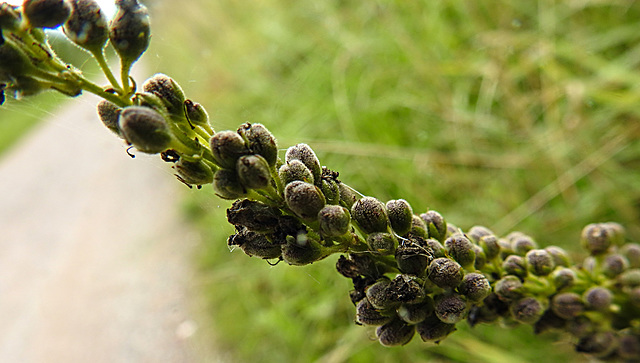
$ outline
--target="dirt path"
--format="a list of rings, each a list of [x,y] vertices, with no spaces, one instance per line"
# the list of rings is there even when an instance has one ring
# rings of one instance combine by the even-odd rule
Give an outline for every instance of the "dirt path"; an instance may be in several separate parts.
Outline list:
[[[142,155],[130,160],[124,146],[100,124],[95,115],[96,98],[86,95],[68,104],[0,160],[0,321],[0,362],[192,362],[201,360],[196,341],[197,324],[189,309],[188,287],[193,278],[189,257],[197,238],[179,221],[179,197],[186,189],[172,178],[169,167],[156,158]]]

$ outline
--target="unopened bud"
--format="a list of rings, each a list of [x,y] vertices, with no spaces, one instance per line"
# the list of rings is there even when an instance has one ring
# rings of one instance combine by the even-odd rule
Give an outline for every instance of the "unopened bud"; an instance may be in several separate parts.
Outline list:
[[[487,278],[483,275],[479,273],[470,273],[465,275],[461,283],[458,288],[461,294],[462,294],[468,299],[473,302],[479,302],[488,296],[491,292],[491,286]]]
[[[456,330],[455,324],[449,324],[443,322],[434,315],[428,317],[422,322],[416,325],[416,329],[423,341],[428,342],[426,341],[438,343],[445,338],[450,334]]]
[[[228,246],[238,246],[249,256],[253,256],[265,259],[273,259],[281,256],[281,246],[268,240],[263,234],[251,231],[245,228],[240,228],[237,233],[229,237],[228,242]]]
[[[576,346],[575,351],[592,355],[596,357],[602,358],[606,357],[615,351],[618,347],[619,342],[614,332],[608,331],[604,331],[600,332],[596,332],[581,339]]]
[[[629,268],[640,268],[640,245],[633,243],[628,243],[623,246],[620,251],[621,254],[626,257],[629,263]]]
[[[242,137],[237,132],[229,131],[222,131],[213,135],[210,140],[210,145],[214,160],[221,167],[228,169],[235,169],[238,159],[249,152]]]
[[[396,249],[397,242],[395,238],[392,234],[385,232],[375,232],[368,235],[366,240],[368,245],[371,250],[383,255],[390,255],[395,253]]]
[[[525,256],[528,251],[538,248],[537,244],[531,237],[521,234],[516,237],[514,237],[511,241],[512,246],[515,254],[521,256]]]
[[[229,200],[238,199],[247,195],[247,191],[239,180],[237,174],[234,170],[222,169],[218,169],[214,175],[213,187],[215,192],[220,198]]]
[[[559,268],[552,271],[551,277],[556,289],[558,291],[572,286],[577,278],[576,273],[572,269],[566,268]]]
[[[473,265],[475,261],[475,252],[473,248],[473,245],[469,239],[464,235],[460,233],[456,233],[450,237],[445,240],[444,245],[449,255],[453,258],[464,267],[467,268]]]
[[[604,275],[610,278],[617,276],[623,272],[629,267],[629,263],[625,257],[619,254],[611,254],[607,255],[602,263],[602,271]]]
[[[380,326],[385,324],[389,322],[393,319],[393,315],[389,314],[383,314],[370,303],[366,297],[358,302],[356,309],[356,321],[361,324],[365,325],[376,326]]]
[[[571,319],[576,317],[581,314],[584,310],[584,305],[581,298],[578,294],[570,292],[565,292],[556,295],[552,298],[551,303],[551,308],[556,315],[562,318],[567,319]]]
[[[428,238],[425,242],[428,249],[432,254],[434,258],[447,257],[447,253],[445,247],[437,240],[432,238]]]
[[[608,251],[612,244],[613,231],[604,224],[589,224],[582,230],[581,239],[582,247],[589,251],[591,255],[599,255]]]
[[[426,227],[427,229],[425,222],[419,216],[414,214],[415,215],[412,215],[411,227],[409,233],[413,235],[419,236],[423,238],[428,238],[428,233]]]
[[[22,6],[23,12],[29,23],[32,27],[43,28],[55,28],[63,24],[70,16],[72,8],[68,0],[25,0]]]
[[[308,238],[307,233],[300,233],[286,244],[282,246],[282,256],[284,261],[290,265],[301,266],[310,264],[325,258],[327,255],[320,244]]]
[[[138,106],[130,106],[123,109],[120,115],[119,122],[119,127],[125,139],[139,150],[139,151],[152,154],[159,153],[169,148],[173,138],[167,122],[161,114],[154,110],[146,107]]]
[[[300,160],[295,159],[283,165],[279,168],[278,173],[280,179],[284,186],[292,182],[297,180],[309,183],[314,185],[314,180],[313,176],[311,172]]]
[[[373,284],[367,287],[365,291],[368,300],[375,308],[380,310],[389,309],[394,307],[398,305],[398,302],[392,300],[389,291],[389,286],[391,285],[391,281],[387,278],[381,278]]]
[[[209,122],[209,118],[208,114],[205,109],[202,105],[198,103],[188,99],[184,100],[184,111],[190,123],[193,125],[210,126]]]
[[[109,38],[108,23],[107,17],[102,11],[98,3],[94,0],[71,0],[72,9],[71,15],[64,25],[63,29],[66,36],[76,44],[83,48],[95,53],[102,51]]]
[[[473,245],[473,249],[475,253],[475,260],[474,265],[475,269],[480,270],[484,267],[487,261],[486,256],[483,249],[479,246],[477,245]]]
[[[420,215],[420,216],[424,221],[427,227],[427,231],[429,235],[429,238],[433,238],[443,243],[447,235],[447,224],[443,217],[436,211],[432,210],[427,212]]]
[[[469,305],[468,304],[464,297],[455,293],[449,294],[436,296],[434,300],[435,302],[434,308],[435,314],[443,323],[454,324],[463,320],[468,312]]]
[[[542,316],[545,310],[542,304],[538,299],[531,297],[525,297],[511,304],[510,308],[511,316],[517,321],[521,323],[528,324],[533,324],[539,320]]]
[[[319,188],[312,184],[299,181],[294,181],[286,185],[284,192],[285,201],[287,205],[295,214],[304,219],[309,220],[315,220],[319,212],[325,205],[325,198],[319,189]]]
[[[415,333],[415,326],[410,325],[399,319],[395,319],[390,322],[377,328],[376,335],[380,343],[384,346],[398,346],[407,344],[413,337]]]
[[[630,361],[632,361],[640,359],[640,336],[631,334],[622,334],[619,338],[619,347],[617,352],[621,358]]]
[[[338,205],[325,205],[318,214],[318,220],[320,227],[320,231],[324,236],[337,237],[344,235],[349,231],[350,223],[350,215],[347,209]]]
[[[422,303],[414,304],[403,304],[397,309],[397,313],[400,318],[404,321],[409,324],[417,324],[425,320],[428,316],[432,314],[434,310],[434,300],[430,297],[426,297]]]
[[[300,161],[311,171],[313,176],[316,183],[319,183],[321,178],[322,170],[320,163],[314,151],[306,144],[301,143],[294,146],[288,148],[285,155],[285,162],[289,163],[290,161],[295,159]]]
[[[611,304],[613,299],[613,295],[610,290],[602,287],[593,287],[586,291],[583,296],[585,302],[588,308],[596,310],[605,311],[609,308]]]
[[[325,178],[323,177],[321,181],[319,186],[328,203],[331,204],[338,204],[340,201],[340,193],[338,185],[336,181],[330,178]]]
[[[167,109],[167,111],[173,115],[183,115],[184,109],[185,96],[183,91],[177,82],[170,77],[164,74],[159,73],[146,80],[143,86],[143,90],[146,92],[152,93],[160,98]]]
[[[399,235],[404,235],[411,230],[413,215],[413,211],[410,205],[407,201],[403,199],[397,200],[391,200],[386,203],[386,207],[389,219],[391,226],[395,232]]]
[[[269,186],[271,180],[271,176],[268,163],[266,161],[261,155],[245,155],[238,158],[236,168],[240,181],[246,188],[253,189],[260,189]]]
[[[393,279],[388,287],[388,293],[391,300],[400,303],[413,304],[423,302],[426,296],[426,293],[423,286],[423,281],[411,275],[405,274],[399,274]]]
[[[571,266],[571,259],[567,252],[563,249],[559,247],[555,246],[549,246],[544,249],[551,255],[556,267],[557,266],[562,266],[567,267]]]
[[[635,269],[631,269],[624,272],[617,277],[618,281],[627,287],[636,287],[640,286],[640,269],[636,268]]]
[[[97,111],[100,119],[105,126],[114,133],[120,137],[123,138],[118,122],[122,108],[109,101],[105,100],[101,100],[97,106]]]
[[[238,130],[238,132],[246,141],[247,146],[253,154],[261,155],[267,162],[270,167],[275,166],[278,159],[278,148],[276,142],[276,140],[269,130],[263,125],[258,123],[244,123]]]
[[[434,258],[430,251],[421,245],[418,237],[413,237],[412,239],[401,244],[397,247],[395,255],[397,265],[399,270],[403,273],[418,276],[424,275],[427,268]]]
[[[357,223],[364,233],[383,232],[387,232],[388,228],[388,219],[384,204],[375,198],[371,197],[363,197],[353,205],[351,211],[352,217]]]
[[[538,249],[535,249],[528,251],[525,257],[529,269],[534,275],[541,276],[545,276],[549,274],[555,268],[555,264],[553,259],[551,255],[546,250]]]
[[[149,45],[151,36],[149,15],[147,8],[136,0],[116,0],[116,4],[118,11],[109,25],[109,36],[111,43],[122,60],[127,63],[133,63],[145,52]]]
[[[463,274],[462,267],[456,262],[450,259],[443,257],[432,260],[428,267],[428,277],[433,283],[442,288],[454,288],[459,285],[463,278]]]
[[[472,226],[466,234],[474,243],[479,243],[480,239],[485,236],[489,236],[493,235],[493,232],[486,227],[482,226]]]
[[[173,166],[182,180],[188,184],[201,185],[209,184],[213,182],[213,171],[210,166],[201,160],[194,161],[190,161],[184,158],[180,158]]]
[[[511,275],[507,275],[502,278],[495,283],[494,290],[495,294],[503,301],[513,301],[519,299],[523,296],[523,285],[519,278],[515,276]]]
[[[508,274],[518,276],[524,278],[527,274],[527,264],[525,258],[518,255],[509,255],[504,261],[502,265],[503,270]]]
[[[338,182],[338,186],[340,195],[340,204],[351,210],[353,205],[360,197],[356,191],[352,188],[342,182]]]

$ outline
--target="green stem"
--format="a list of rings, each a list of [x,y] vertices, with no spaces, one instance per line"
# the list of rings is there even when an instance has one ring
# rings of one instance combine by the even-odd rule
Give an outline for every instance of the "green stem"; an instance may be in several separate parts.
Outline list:
[[[104,51],[104,47],[102,49],[91,52],[94,58],[109,81],[111,85],[117,92],[122,94],[123,92],[121,87],[107,63]]]

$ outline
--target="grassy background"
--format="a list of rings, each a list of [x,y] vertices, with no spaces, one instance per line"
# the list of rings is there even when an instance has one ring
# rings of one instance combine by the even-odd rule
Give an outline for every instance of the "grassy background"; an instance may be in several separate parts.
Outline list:
[[[631,238],[640,241],[640,124],[640,34],[637,30],[640,4],[629,0],[593,1],[486,1],[470,2],[413,0],[237,1],[233,0],[149,3],[155,13],[153,47],[147,58],[153,68],[174,76],[193,99],[207,106],[216,130],[235,129],[242,121],[263,122],[278,138],[282,148],[302,141],[312,145],[323,164],[340,172],[341,179],[365,194],[384,200],[403,197],[411,202],[415,211],[439,210],[449,221],[465,229],[480,223],[500,234],[516,229],[533,235],[541,245],[557,244],[577,254],[580,229],[589,222],[615,220],[625,225]],[[201,283],[219,341],[235,361],[305,362],[315,360],[338,362],[436,361],[485,362],[579,361],[563,338],[551,335],[535,337],[527,326],[512,330],[483,326],[471,329],[460,323],[459,331],[438,346],[424,344],[417,338],[404,348],[382,348],[372,340],[373,331],[353,324],[354,309],[348,300],[349,282],[334,272],[334,258],[306,268],[271,266],[236,251],[230,254],[224,243],[232,228],[223,222],[226,204],[216,199],[207,187],[189,202],[185,210],[199,224],[206,242],[200,250]]]

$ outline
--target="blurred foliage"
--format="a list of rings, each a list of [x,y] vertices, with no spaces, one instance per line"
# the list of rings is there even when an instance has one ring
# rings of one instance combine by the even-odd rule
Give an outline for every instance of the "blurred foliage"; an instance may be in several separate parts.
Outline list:
[[[206,106],[217,130],[234,129],[244,121],[264,123],[276,136],[282,148],[302,141],[311,144],[323,164],[340,172],[341,179],[363,193],[381,199],[406,198],[418,213],[433,208],[462,229],[481,223],[501,235],[515,229],[533,235],[541,245],[556,244],[576,253],[579,233],[586,223],[614,220],[626,226],[632,239],[640,241],[640,89],[640,34],[637,30],[640,3],[626,0],[598,1],[481,1],[475,2],[378,0],[374,1],[331,0],[316,2],[273,0],[236,2],[194,0],[187,2],[154,2],[154,48],[147,57],[152,70],[168,73],[181,83],[189,96]],[[230,254],[224,243],[232,228],[223,222],[226,204],[217,200],[208,187],[188,204],[188,215],[199,223],[206,241],[198,257],[203,270],[202,288],[208,296],[218,338],[237,361],[268,360],[285,362],[328,361],[390,361],[531,362],[543,358],[549,361],[581,361],[564,339],[550,334],[535,338],[531,330],[481,327],[461,329],[437,347],[421,343],[418,337],[404,348],[384,349],[367,336],[374,333],[353,323],[354,309],[348,299],[349,282],[334,271],[334,258],[306,268],[271,266],[236,251]]]

